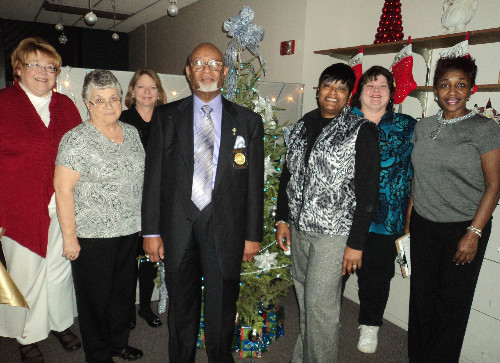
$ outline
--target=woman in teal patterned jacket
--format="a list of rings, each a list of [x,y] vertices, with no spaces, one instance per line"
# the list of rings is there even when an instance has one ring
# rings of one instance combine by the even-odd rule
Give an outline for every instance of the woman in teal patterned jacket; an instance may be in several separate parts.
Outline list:
[[[378,204],[373,214],[368,238],[365,244],[362,257],[363,267],[357,272],[360,304],[359,321],[360,337],[357,348],[363,353],[375,353],[377,345],[377,336],[389,295],[391,279],[394,275],[394,261],[397,253],[394,241],[405,232],[406,213],[409,199],[413,171],[410,161],[410,155],[413,147],[411,140],[416,120],[409,115],[393,112],[393,97],[395,90],[392,74],[384,67],[373,66],[364,73],[359,82],[358,92],[352,97],[353,113],[377,124],[380,132],[380,158],[381,166]]]

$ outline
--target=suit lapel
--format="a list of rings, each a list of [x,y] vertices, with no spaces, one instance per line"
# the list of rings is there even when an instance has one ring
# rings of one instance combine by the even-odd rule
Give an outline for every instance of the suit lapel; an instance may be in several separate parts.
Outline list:
[[[237,136],[233,135],[232,129],[237,127],[237,122],[234,109],[232,109],[230,102],[223,98],[223,104],[221,126],[221,137],[216,177],[214,189],[218,186],[228,168],[232,167],[232,150]]]
[[[193,123],[193,102],[192,97],[186,98],[185,102],[181,102],[179,106],[177,115],[171,116],[176,118],[175,123],[180,142],[180,151],[183,157],[184,162],[192,183],[192,177],[194,168]]]

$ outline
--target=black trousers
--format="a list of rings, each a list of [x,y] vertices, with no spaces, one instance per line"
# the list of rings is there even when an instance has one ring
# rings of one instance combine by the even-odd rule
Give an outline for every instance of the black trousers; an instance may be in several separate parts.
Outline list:
[[[135,274],[136,274],[134,281],[135,283],[135,292],[137,287],[137,282],[139,285],[139,305],[141,310],[151,309],[151,301],[152,295],[155,285],[154,279],[158,276],[158,271],[155,263],[144,260],[136,266]],[[139,236],[138,246],[136,254],[138,256],[144,256],[145,254],[143,247],[143,237]],[[130,320],[131,323],[136,323],[135,299],[134,298],[132,312]]]
[[[411,236],[411,271],[409,325],[408,336],[409,362],[414,363],[454,363],[458,362],[466,329],[475,289],[480,270],[491,230],[491,220],[483,229],[483,234],[479,241],[476,257],[472,262],[457,266],[453,260],[453,256],[456,252],[458,243],[464,234],[471,221],[467,221],[455,223],[436,223],[423,218],[413,209],[411,216],[410,232]]]
[[[205,339],[207,355],[209,362],[234,362],[231,351],[231,347],[234,334],[234,324],[236,312],[236,303],[239,293],[239,280],[225,280],[221,275],[215,249],[214,230],[211,203],[199,215],[192,225],[192,237],[177,271],[165,274],[166,286],[169,293],[169,311],[168,315],[169,335],[169,358],[171,363],[195,362],[196,342],[200,321],[202,276],[203,278]]]
[[[365,243],[362,258],[362,268],[357,271],[358,283],[358,294],[360,302],[360,308],[358,320],[360,324],[372,326],[381,326],[384,312],[387,304],[390,290],[390,283],[395,273],[395,265],[394,263],[397,252],[395,241],[399,236],[370,233]]]
[[[111,361],[111,349],[121,350],[127,346],[130,329],[131,308],[135,299],[134,281],[136,265],[136,252],[138,240],[138,233],[114,238],[79,238],[81,249],[78,259],[71,262],[79,317],[80,330],[85,356],[87,362],[96,362]]]

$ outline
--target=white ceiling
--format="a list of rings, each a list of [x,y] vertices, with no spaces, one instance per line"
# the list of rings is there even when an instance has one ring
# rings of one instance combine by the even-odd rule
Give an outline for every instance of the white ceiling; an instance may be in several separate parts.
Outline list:
[[[45,1],[53,4],[85,9],[89,10],[89,0],[0,0],[0,18],[14,20],[43,23],[56,24],[61,20],[61,13],[50,11],[43,9],[43,5]],[[130,32],[143,24],[151,22],[159,18],[167,15],[167,9],[170,4],[168,0],[114,0],[117,13],[131,15],[125,20],[117,20],[115,30],[121,32]],[[72,14],[62,13],[62,24],[66,26],[86,27],[90,28],[108,30],[113,30],[114,20],[112,19],[98,18],[97,23],[93,26],[88,26],[84,21],[84,16]],[[92,9],[113,13],[113,7],[112,0],[91,0]],[[179,9],[199,0],[177,0],[177,6]]]

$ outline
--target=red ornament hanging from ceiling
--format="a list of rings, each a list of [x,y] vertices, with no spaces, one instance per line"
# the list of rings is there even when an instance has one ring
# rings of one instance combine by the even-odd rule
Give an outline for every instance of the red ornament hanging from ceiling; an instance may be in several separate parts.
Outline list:
[[[382,9],[382,13],[375,37],[375,44],[401,40],[405,37],[404,36],[402,23],[401,8],[401,1],[397,0],[388,0],[387,2],[386,0]]]

